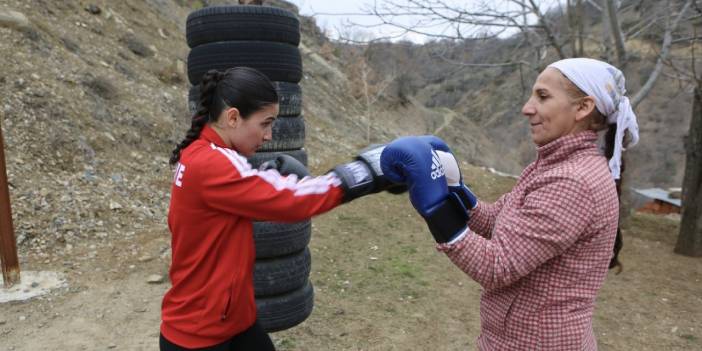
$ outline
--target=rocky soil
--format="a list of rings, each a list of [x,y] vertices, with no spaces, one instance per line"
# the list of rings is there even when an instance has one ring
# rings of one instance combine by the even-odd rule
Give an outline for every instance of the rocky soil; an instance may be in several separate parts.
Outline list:
[[[169,0],[89,1],[5,0],[0,5],[0,90],[0,122],[4,136],[14,224],[22,271],[55,271],[65,275],[67,286],[31,301],[0,304],[0,350],[155,350],[161,298],[166,288],[170,249],[166,220],[171,172],[167,158],[188,125],[187,102],[188,82],[183,70],[188,51],[184,37],[185,17],[201,1]],[[424,349],[453,350],[470,348],[478,328],[477,301],[479,287],[437,254],[421,222],[403,197],[382,195],[362,200],[315,220],[312,244],[313,266],[312,280],[317,288],[316,312],[300,326],[273,336],[280,350],[389,350]],[[696,350],[702,346],[701,262],[672,255],[670,239],[677,222],[646,217],[632,223],[628,231],[632,238],[625,255],[626,272],[607,281],[596,325],[603,350]],[[452,130],[449,119],[439,110],[426,111],[419,106],[376,112],[368,141],[366,135],[367,120],[363,106],[347,94],[350,83],[338,59],[321,49],[324,41],[313,22],[303,19],[304,109],[308,134],[306,142],[312,173],[320,173],[347,159],[369,142],[385,141],[402,134]],[[465,174],[481,196],[491,200],[511,186],[510,178],[496,177],[465,163]],[[439,121],[427,120],[427,115],[445,117]],[[480,150],[466,146],[460,152]]]

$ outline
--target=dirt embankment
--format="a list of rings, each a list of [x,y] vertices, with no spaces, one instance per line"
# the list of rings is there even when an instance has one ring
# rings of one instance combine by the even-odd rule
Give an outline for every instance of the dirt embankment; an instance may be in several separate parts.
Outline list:
[[[151,275],[165,275],[169,261],[169,239],[165,221],[171,172],[166,162],[172,147],[187,126],[186,97],[188,84],[182,70],[187,51],[183,28],[190,2],[159,0],[112,2],[8,0],[2,6],[25,14],[30,26],[20,29],[0,27],[2,102],[0,106],[15,224],[23,270],[59,271],[67,275],[68,287],[31,301],[0,304],[0,350],[94,350],[98,349],[155,350],[157,344],[160,300],[169,283],[149,284]],[[313,316],[296,328],[273,335],[279,350],[470,350],[479,327],[478,302],[480,288],[435,251],[430,237],[405,197],[383,194],[356,201],[315,220],[311,248],[313,260],[311,279],[317,290]],[[602,350],[696,350],[702,348],[702,263],[671,254],[676,221],[637,215],[628,223],[623,260],[627,269],[619,276],[610,275],[599,298],[594,327]],[[316,61],[317,41],[306,36],[304,95],[311,168],[317,174],[348,158],[365,143],[364,109],[347,95],[344,80],[336,79],[335,60]],[[463,172],[482,199],[493,200],[512,185],[513,180],[496,177],[465,163]],[[373,123],[373,139],[384,140],[408,132],[401,123]]]

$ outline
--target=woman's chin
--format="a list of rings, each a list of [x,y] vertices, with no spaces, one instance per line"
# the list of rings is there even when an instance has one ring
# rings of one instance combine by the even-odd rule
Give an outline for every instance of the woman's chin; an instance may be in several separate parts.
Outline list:
[[[239,150],[238,153],[243,156],[247,158],[248,158],[254,155],[256,151],[257,150]]]

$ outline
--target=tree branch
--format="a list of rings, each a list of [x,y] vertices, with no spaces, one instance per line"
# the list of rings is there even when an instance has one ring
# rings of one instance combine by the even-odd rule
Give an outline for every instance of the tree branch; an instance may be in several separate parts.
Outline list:
[[[547,22],[546,18],[544,16],[541,12],[537,4],[532,0],[528,0],[531,5],[532,14],[536,15],[552,47],[556,50],[558,55],[561,60],[567,57],[563,52],[562,45],[558,43],[558,40]]]
[[[627,53],[625,47],[624,41],[624,37],[619,22],[616,8],[614,2],[616,0],[606,0],[605,3],[606,5],[607,17],[609,20],[609,28],[613,38],[619,66],[623,69],[627,62]]]
[[[664,62],[669,54],[672,41],[672,34],[676,29],[681,19],[684,14],[692,4],[694,0],[687,0],[675,19],[674,19],[673,23],[667,26],[659,56],[654,69],[644,85],[637,93],[631,101],[632,108],[635,109],[642,100],[646,97],[653,87],[662,69]]]

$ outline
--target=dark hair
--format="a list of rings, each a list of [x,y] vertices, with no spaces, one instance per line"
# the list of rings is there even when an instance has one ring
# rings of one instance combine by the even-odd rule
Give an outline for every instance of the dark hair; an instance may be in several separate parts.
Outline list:
[[[607,159],[611,159],[614,153],[614,148],[617,125],[613,124],[607,125],[605,116],[595,107],[590,115],[591,118],[590,129],[597,132],[607,129],[604,139],[605,143],[604,155]],[[618,223],[613,253],[612,257],[609,264],[609,269],[619,267],[618,273],[622,271],[623,266],[617,257],[623,246],[623,241],[620,226]],[[588,95],[563,75],[566,83],[564,87],[569,97],[573,99],[579,99]],[[621,199],[621,190],[622,176],[625,170],[624,161],[622,157],[620,171],[620,178],[615,180],[617,194],[619,199]]]
[[[618,260],[618,256],[623,246],[623,237],[622,237],[620,225],[618,223],[614,247],[613,250],[613,256],[610,261],[609,268],[610,269],[618,267],[618,274],[623,268],[623,264]],[[614,147],[617,128],[617,124],[610,124],[605,135],[605,148],[604,152],[605,156],[608,160],[611,159],[614,153]],[[615,180],[617,194],[619,199],[621,199],[621,191],[622,177],[625,170],[625,162],[622,156],[620,168],[620,178]]]
[[[198,103],[198,109],[192,117],[191,127],[186,133],[185,138],[173,150],[169,163],[173,165],[179,161],[181,151],[198,139],[202,130],[207,123],[216,122],[221,114],[226,108],[233,107],[237,108],[242,118],[246,119],[253,113],[258,111],[267,106],[278,103],[278,95],[271,81],[262,73],[255,69],[247,67],[235,67],[224,71],[210,70],[204,74],[199,87],[200,95]]]

